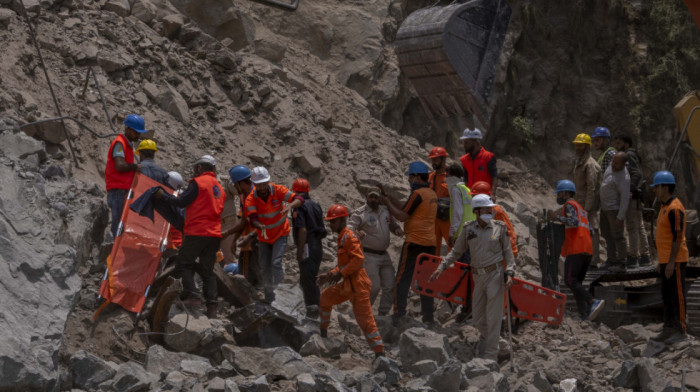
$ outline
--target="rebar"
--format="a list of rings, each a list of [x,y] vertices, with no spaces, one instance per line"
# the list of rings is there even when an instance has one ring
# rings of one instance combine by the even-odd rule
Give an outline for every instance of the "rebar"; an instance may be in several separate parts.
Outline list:
[[[113,123],[111,117],[109,113],[107,104],[104,97],[98,80],[95,72],[92,67],[88,67],[88,70],[83,90],[81,96],[85,99],[87,88],[89,84],[90,75],[92,74],[94,81],[96,87],[107,119],[107,121],[113,131],[117,134],[118,132]]]

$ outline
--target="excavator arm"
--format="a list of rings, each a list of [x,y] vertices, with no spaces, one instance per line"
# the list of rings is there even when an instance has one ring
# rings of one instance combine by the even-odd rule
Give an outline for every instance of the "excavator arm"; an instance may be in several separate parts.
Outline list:
[[[298,8],[299,0],[251,0],[253,1],[283,9],[289,11],[294,11]]]

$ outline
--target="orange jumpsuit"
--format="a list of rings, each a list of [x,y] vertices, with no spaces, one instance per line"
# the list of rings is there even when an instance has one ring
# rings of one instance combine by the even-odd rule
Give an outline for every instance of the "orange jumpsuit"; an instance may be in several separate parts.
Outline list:
[[[446,173],[437,174],[437,172],[430,172],[428,182],[430,188],[437,194],[438,199],[446,199],[446,204],[449,209],[450,195],[446,180]],[[448,250],[452,250],[449,246],[449,236],[450,222],[449,218],[446,220],[436,219],[435,220],[436,246],[436,256],[440,256],[442,243],[443,239],[448,246]]]
[[[517,242],[517,235],[511,222],[507,214],[501,206],[497,205],[493,209],[494,219],[497,220],[502,221],[506,224],[508,236],[509,236],[511,245],[512,251],[514,258],[517,258],[518,253]]]
[[[354,232],[346,226],[338,235],[338,266],[331,271],[335,273],[340,272],[344,278],[341,282],[322,291],[320,301],[321,322],[319,327],[323,330],[328,330],[333,306],[350,300],[356,320],[367,340],[369,345],[375,353],[381,353],[384,349],[383,342],[375,322],[370,301],[371,282],[363,266],[364,258],[360,241]]]

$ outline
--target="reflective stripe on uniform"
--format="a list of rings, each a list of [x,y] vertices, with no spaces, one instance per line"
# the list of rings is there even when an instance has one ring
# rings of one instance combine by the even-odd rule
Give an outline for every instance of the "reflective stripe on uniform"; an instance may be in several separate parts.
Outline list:
[[[373,342],[369,342],[369,346],[373,348],[374,347],[381,345],[383,345],[383,341],[381,339]]]
[[[250,213],[250,212],[255,211],[257,211],[257,207],[253,206],[249,206],[251,207],[248,207],[246,211]]]
[[[276,222],[276,223],[268,225],[265,225],[266,230],[267,229],[271,229],[279,226],[286,222],[286,219],[281,219]]]
[[[290,191],[288,191],[285,195],[285,201],[288,201],[292,195],[294,193]]]
[[[268,218],[273,217],[280,214],[280,213],[283,209],[282,205],[278,210],[268,213],[262,214],[258,214],[258,217],[261,218]]]
[[[369,340],[380,336],[379,331],[374,331],[376,332],[371,333],[367,335],[366,334],[366,339]]]

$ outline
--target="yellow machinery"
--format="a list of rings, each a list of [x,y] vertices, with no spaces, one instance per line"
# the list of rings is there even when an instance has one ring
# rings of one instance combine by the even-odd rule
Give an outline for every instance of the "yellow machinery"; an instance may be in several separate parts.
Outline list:
[[[676,158],[680,158],[680,167],[683,173],[682,179],[686,185],[688,200],[695,201],[694,193],[697,194],[696,189],[696,185],[700,179],[700,91],[693,91],[685,95],[676,105],[673,110],[676,118],[676,125],[677,129],[680,134],[667,168],[670,171]]]

